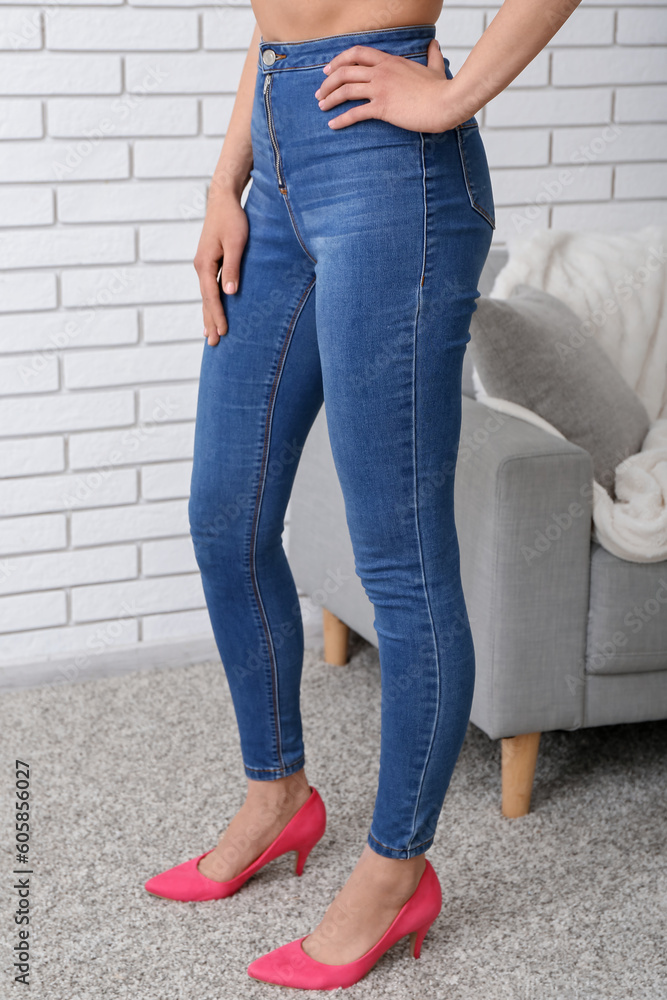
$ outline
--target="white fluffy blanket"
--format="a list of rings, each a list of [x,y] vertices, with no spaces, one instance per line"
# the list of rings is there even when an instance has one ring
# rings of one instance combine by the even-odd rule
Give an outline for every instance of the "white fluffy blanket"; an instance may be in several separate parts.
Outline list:
[[[635,562],[658,562],[667,558],[667,228],[650,225],[636,232],[597,233],[548,230],[508,240],[509,261],[497,276],[490,296],[506,299],[517,284],[526,283],[550,293],[565,301],[582,321],[582,331],[595,337],[644,403],[652,423],[640,452],[621,463],[615,470],[615,503],[600,484],[594,483],[593,510],[593,538],[616,556]],[[477,374],[473,372],[476,398],[488,405],[526,419],[561,437],[557,428],[522,406],[485,396]]]

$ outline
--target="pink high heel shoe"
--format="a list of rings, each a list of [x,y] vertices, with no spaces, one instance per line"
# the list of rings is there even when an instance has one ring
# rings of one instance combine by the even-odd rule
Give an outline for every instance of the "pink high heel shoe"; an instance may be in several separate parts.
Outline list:
[[[147,891],[159,897],[182,901],[201,901],[225,898],[235,893],[249,878],[270,861],[290,851],[296,852],[295,873],[301,876],[306,860],[312,849],[324,834],[326,825],[326,812],[323,801],[315,788],[311,787],[311,794],[304,804],[265,851],[243,871],[231,880],[220,882],[204,876],[198,869],[198,864],[210,851],[170,869],[148,880],[144,885]]]
[[[404,905],[381,939],[367,952],[357,960],[341,965],[331,965],[319,962],[308,955],[302,948],[302,943],[307,935],[280,947],[256,959],[248,968],[248,974],[253,978],[269,983],[303,989],[328,990],[351,987],[367,974],[383,954],[401,938],[409,933],[411,956],[419,958],[422,944],[428,930],[440,912],[442,901],[441,887],[437,876],[430,862],[426,859],[426,867],[414,893]]]

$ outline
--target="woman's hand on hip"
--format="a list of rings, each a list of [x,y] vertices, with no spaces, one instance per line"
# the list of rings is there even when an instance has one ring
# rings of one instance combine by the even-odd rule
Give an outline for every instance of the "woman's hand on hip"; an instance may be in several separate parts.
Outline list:
[[[227,295],[235,294],[239,285],[241,260],[248,236],[248,220],[238,196],[231,190],[210,191],[205,220],[197,250],[193,263],[199,277],[202,302],[204,328],[203,335],[207,337],[209,345],[215,346],[228,330],[228,326],[222,303],[220,286]],[[222,270],[219,286],[217,277],[222,264]]]
[[[330,120],[329,124],[332,129],[342,128],[364,119],[376,118],[412,131],[439,132],[447,130],[465,119],[456,117],[446,91],[454,82],[447,78],[442,54],[436,39],[429,42],[426,66],[407,57],[391,55],[372,47],[356,45],[338,54],[325,69],[326,77],[315,95],[321,109],[327,111],[346,101],[367,100],[366,104],[357,106]]]

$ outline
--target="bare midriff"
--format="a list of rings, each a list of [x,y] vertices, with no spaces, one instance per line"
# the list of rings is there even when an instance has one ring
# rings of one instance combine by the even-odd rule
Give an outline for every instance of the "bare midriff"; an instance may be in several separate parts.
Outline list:
[[[442,0],[252,0],[252,6],[261,35],[266,42],[279,42],[300,41],[332,35],[376,30],[410,25],[435,24],[442,10]]]

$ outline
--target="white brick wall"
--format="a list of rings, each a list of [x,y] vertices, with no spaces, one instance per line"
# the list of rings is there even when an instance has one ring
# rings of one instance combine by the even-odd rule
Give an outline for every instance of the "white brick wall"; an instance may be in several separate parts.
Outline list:
[[[191,263],[201,228],[208,180],[217,160],[254,21],[247,3],[209,4],[188,0],[83,0],[37,5],[0,2],[0,456],[0,668],[36,669],[37,660],[141,647],[212,634],[186,522],[198,374],[202,345],[198,283]],[[496,242],[532,227],[635,227],[664,218],[667,193],[667,13],[662,0],[612,3],[584,0],[543,53],[479,115],[492,169],[497,208]],[[468,0],[453,0],[439,20],[438,37],[455,73],[499,6]]]

